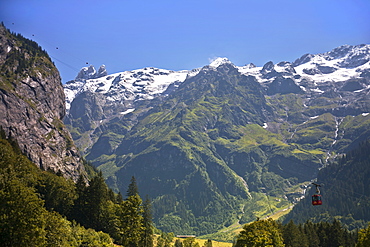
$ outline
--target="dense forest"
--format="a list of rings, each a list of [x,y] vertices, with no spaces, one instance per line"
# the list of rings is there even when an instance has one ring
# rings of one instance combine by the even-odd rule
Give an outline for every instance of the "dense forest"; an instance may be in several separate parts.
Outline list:
[[[321,193],[323,197],[323,204],[318,207],[308,207],[311,199],[310,196],[306,196],[301,202],[296,205],[287,217],[284,222],[285,223],[292,219],[298,223],[304,223],[307,219],[313,222],[330,221],[336,219],[340,220],[348,229],[364,228],[370,220],[370,141],[367,141],[360,144],[358,148],[352,150],[337,159],[337,161],[320,170],[317,180],[317,183],[321,184]],[[315,193],[314,188],[307,194],[311,195]]]
[[[370,246],[370,224],[367,229],[359,231],[349,231],[337,220],[335,220],[331,223],[327,222],[313,223],[310,221],[297,225],[292,221],[285,225],[271,219],[265,220],[258,220],[250,224],[246,224],[243,228],[234,244],[234,247],[255,247],[259,246],[292,247],[335,247],[344,246],[348,247],[353,246]]]
[[[87,184],[82,176],[75,184],[72,180],[65,179],[60,173],[54,173],[50,171],[42,171],[20,152],[18,145],[12,138],[6,138],[4,131],[1,131],[0,148],[0,246],[113,246],[113,242],[125,246],[153,246],[153,227],[151,221],[151,205],[149,199],[143,202],[139,195],[134,177],[129,187],[125,199],[119,194],[115,194],[107,187],[101,172],[97,173]]]

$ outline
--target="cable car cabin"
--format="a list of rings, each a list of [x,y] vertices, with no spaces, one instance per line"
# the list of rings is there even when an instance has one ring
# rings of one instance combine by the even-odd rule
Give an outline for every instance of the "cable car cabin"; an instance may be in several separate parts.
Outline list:
[[[317,194],[313,194],[315,195],[312,195],[312,205],[322,205],[322,199],[321,195]]]

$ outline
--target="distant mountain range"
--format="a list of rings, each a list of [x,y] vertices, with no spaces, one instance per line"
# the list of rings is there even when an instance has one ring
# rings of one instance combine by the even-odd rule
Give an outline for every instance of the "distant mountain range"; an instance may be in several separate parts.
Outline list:
[[[324,93],[328,83],[333,82],[337,82],[332,87],[346,90],[340,82],[365,76],[370,70],[368,62],[370,57],[369,53],[370,45],[362,45],[354,46],[344,45],[326,53],[313,55],[311,54],[306,54],[292,63],[288,62],[281,62],[274,65],[272,62],[268,62],[262,67],[257,67],[253,64],[249,64],[241,67],[235,66],[241,74],[255,76],[256,80],[263,85],[265,85],[269,94],[280,93],[288,93],[292,91],[296,93],[301,91],[307,93]],[[122,104],[123,101],[135,101],[153,99],[157,96],[169,94],[189,77],[195,76],[202,68],[198,68],[190,71],[185,70],[181,71],[175,71],[153,68],[154,67],[122,72],[108,75],[104,65],[101,66],[98,71],[92,66],[82,68],[75,80],[66,83],[65,88],[67,107],[68,111],[71,103],[76,96],[84,92],[98,93],[104,95],[108,102],[118,102]],[[227,58],[217,58],[208,66],[215,68],[226,63],[232,64]],[[344,85],[351,91],[364,89],[364,84],[352,83]],[[276,81],[277,77],[279,79],[283,78],[292,80]],[[309,80],[317,84],[308,84]],[[284,92],[273,91],[276,89],[275,88]]]
[[[351,149],[370,137],[370,45],[344,45],[324,54],[307,54],[293,62],[267,63],[261,68],[251,64],[244,66],[236,66],[226,58],[218,58],[209,65],[189,71],[175,71],[153,68],[148,68],[109,74],[102,65],[97,71],[93,66],[82,69],[74,81],[67,82],[64,86],[68,114],[64,120],[81,152],[97,167],[103,171],[110,186],[124,193],[132,175],[136,177],[140,192],[152,198],[156,226],[165,231],[173,231],[178,234],[207,234],[237,222],[244,223],[289,207],[301,199],[310,181],[316,178],[318,170],[327,165],[328,161]]]

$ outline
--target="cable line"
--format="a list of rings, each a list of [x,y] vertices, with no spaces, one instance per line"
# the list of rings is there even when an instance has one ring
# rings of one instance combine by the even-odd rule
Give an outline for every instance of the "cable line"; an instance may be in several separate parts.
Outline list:
[[[62,61],[53,56],[50,56],[50,57],[59,62],[63,64],[68,67],[77,72],[81,71],[80,70],[74,67],[73,66]]]
[[[41,38],[39,37],[41,36],[34,34],[36,33],[31,32],[31,35],[30,33],[26,31],[22,31],[21,35],[24,36],[33,37],[31,38],[35,38],[39,41],[33,40],[34,41],[38,43],[40,42],[50,47],[51,48],[55,48],[56,51],[57,49],[57,53],[66,55],[79,61],[82,63],[86,64],[90,64],[87,61],[70,53],[61,47],[50,43],[47,41]],[[75,71],[79,72],[81,70],[68,63],[63,60],[56,58],[56,56],[53,56],[49,54],[49,55],[52,59],[57,61],[62,64]],[[16,23],[12,22],[12,26],[17,26]],[[46,48],[42,47],[40,48],[44,49]],[[48,53],[52,51],[50,49],[50,51]]]

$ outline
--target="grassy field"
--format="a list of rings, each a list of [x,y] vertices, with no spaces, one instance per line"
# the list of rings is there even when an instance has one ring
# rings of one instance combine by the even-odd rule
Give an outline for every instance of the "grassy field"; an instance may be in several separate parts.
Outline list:
[[[231,247],[232,245],[232,243],[225,242],[221,242],[212,240],[212,247]],[[199,244],[201,247],[205,245],[203,244],[208,240],[206,239],[202,239],[196,238],[196,242],[199,243]]]
[[[206,235],[200,236],[196,239],[200,241],[202,240],[204,242],[199,242],[201,247],[206,239],[211,239],[213,243],[213,247],[231,247],[233,241],[242,230],[243,226],[243,225],[236,222],[236,223],[215,233]],[[277,211],[267,217],[264,217],[264,219],[268,218],[272,218],[273,220],[277,220],[281,217],[285,215],[290,212],[293,207],[291,204],[290,206],[283,209]]]

